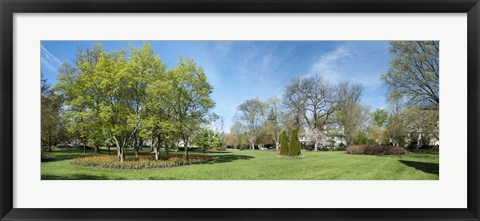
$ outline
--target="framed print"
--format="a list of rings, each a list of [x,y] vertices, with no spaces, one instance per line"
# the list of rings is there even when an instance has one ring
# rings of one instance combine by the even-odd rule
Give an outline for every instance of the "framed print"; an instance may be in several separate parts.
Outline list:
[[[479,220],[478,85],[478,12],[478,1],[342,1],[336,2],[320,1],[166,1],[2,1],[1,74],[1,220],[138,219],[179,220],[213,219],[290,220],[324,219]]]

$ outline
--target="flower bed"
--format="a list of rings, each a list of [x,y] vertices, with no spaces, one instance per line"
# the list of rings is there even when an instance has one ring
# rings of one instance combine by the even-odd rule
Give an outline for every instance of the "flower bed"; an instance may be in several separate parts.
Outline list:
[[[75,165],[87,167],[92,167],[114,169],[148,169],[157,168],[172,167],[193,164],[199,164],[207,162],[209,160],[208,156],[190,155],[188,160],[182,155],[171,155],[168,159],[164,158],[157,160],[156,161],[154,155],[139,155],[138,157],[132,156],[126,156],[124,162],[119,162],[116,155],[100,155],[98,156],[80,157],[72,160],[71,163]]]
[[[346,153],[350,154],[371,155],[403,155],[407,154],[407,150],[405,148],[392,146],[388,146],[368,145],[359,145],[357,146],[351,146],[346,149]]]

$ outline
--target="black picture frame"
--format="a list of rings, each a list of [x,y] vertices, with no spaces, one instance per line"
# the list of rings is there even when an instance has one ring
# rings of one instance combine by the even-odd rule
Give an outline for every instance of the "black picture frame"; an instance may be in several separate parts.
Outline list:
[[[480,103],[479,98],[480,90],[479,65],[479,22],[480,6],[478,0],[315,0],[153,0],[83,0],[0,0],[1,21],[0,62],[0,105],[1,109],[0,120],[0,188],[0,214],[1,220],[136,220],[221,220],[225,219],[240,220],[385,220],[480,220],[479,209],[479,150],[480,138],[478,129],[480,124],[478,116]],[[468,27],[468,167],[468,208],[464,209],[54,209],[25,209],[13,208],[13,117],[15,113],[13,106],[13,13],[128,13],[170,13],[174,12],[215,13],[221,12],[236,13],[283,13],[287,12],[306,13],[468,13]]]

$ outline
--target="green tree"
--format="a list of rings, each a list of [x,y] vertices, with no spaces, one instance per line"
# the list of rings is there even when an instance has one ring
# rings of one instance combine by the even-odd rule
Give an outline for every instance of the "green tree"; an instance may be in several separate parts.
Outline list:
[[[160,146],[174,128],[171,123],[172,119],[167,115],[171,111],[172,105],[167,97],[172,87],[170,86],[171,82],[166,79],[166,66],[161,60],[159,56],[155,55],[153,48],[150,44],[145,44],[140,48],[130,47],[129,53],[130,57],[125,66],[125,70],[130,77],[131,87],[127,90],[129,99],[128,105],[131,112],[127,119],[133,131],[130,144],[133,148],[136,156],[138,152],[143,140],[152,140],[156,159],[159,160],[159,150]],[[168,149],[166,148],[166,155],[168,158]]]
[[[123,52],[119,52],[111,54],[103,53],[95,69],[95,76],[97,84],[96,90],[105,98],[101,100],[99,117],[103,121],[101,128],[106,132],[107,136],[111,138],[115,145],[117,150],[117,155],[120,161],[123,162],[125,158],[125,153],[133,134],[137,131],[136,123],[131,119],[136,116],[132,107],[131,96],[135,83],[127,68],[127,61]]]
[[[201,128],[197,133],[193,139],[192,142],[199,146],[199,147],[203,149],[203,152],[206,152],[207,148],[215,148],[222,147],[223,145],[223,140],[221,136],[214,131],[210,129],[206,128]]]
[[[388,117],[388,112],[383,109],[381,109],[377,108],[376,110],[370,113],[371,119],[370,124],[367,130],[368,130],[368,139],[374,140],[380,145],[385,143],[388,141],[385,132],[385,127],[387,123]]]
[[[93,144],[98,152],[100,144],[114,143],[116,147],[119,161],[124,161],[127,148],[132,147],[136,155],[144,140],[150,140],[157,160],[160,147],[164,147],[168,158],[170,147],[177,145],[180,139],[186,144],[185,154],[188,159],[188,143],[190,137],[200,126],[208,121],[208,114],[214,103],[210,96],[213,89],[209,83],[203,69],[195,64],[192,60],[180,58],[178,63],[174,68],[167,70],[166,66],[156,54],[150,44],[145,44],[139,48],[132,47],[127,51],[122,50],[111,52],[104,51],[102,45],[96,45],[91,49],[79,49],[73,63],[64,63],[59,69],[58,82],[55,87],[65,102],[65,118],[68,123],[68,130],[83,143],[85,149],[88,144]]]
[[[288,155],[291,156],[297,156],[301,154],[301,145],[299,140],[298,133],[297,129],[293,129],[291,132],[289,147]]]
[[[282,131],[281,136],[280,151],[280,155],[288,155],[289,153],[289,144],[286,131],[284,131],[286,130]]]
[[[389,116],[385,130],[385,132],[386,136],[390,138],[391,143],[395,146],[404,146],[405,144],[405,139],[407,135],[407,130],[404,119],[403,120],[402,114],[394,114]]]
[[[175,104],[171,114],[174,118],[173,122],[175,123],[180,139],[183,141],[185,149],[185,156],[188,160],[188,147],[191,136],[201,125],[208,122],[208,116],[209,112],[215,105],[210,96],[213,90],[213,86],[207,81],[207,77],[203,69],[203,68],[197,66],[193,60],[179,58],[178,64],[173,68],[167,71],[167,78],[171,78],[173,83],[171,93],[169,93],[172,98],[171,102]]]
[[[77,49],[77,53],[72,65],[68,63],[62,64],[58,71],[58,82],[55,87],[61,94],[65,100],[65,104],[66,112],[65,116],[68,122],[68,129],[71,134],[76,136],[80,140],[84,147],[84,153],[89,142],[95,146],[95,152],[99,152],[99,145],[104,142],[104,132],[101,127],[102,122],[99,116],[101,100],[104,99],[103,94],[100,93],[96,84],[96,75],[95,70],[100,58],[105,52],[101,45],[97,44],[91,49]]]
[[[368,128],[368,131],[367,138],[376,142],[376,143],[380,145],[384,144],[388,141],[385,132],[385,128],[377,126],[375,123]]]
[[[62,98],[56,94],[42,74],[41,79],[41,137],[42,143],[46,144],[48,151],[51,151],[52,146],[58,141],[60,136],[62,132],[62,121],[61,117],[62,107]]]
[[[404,122],[406,129],[406,135],[409,141],[409,146],[412,147],[418,148],[424,145],[429,145],[429,141],[434,138],[439,139],[438,133],[439,129],[439,111],[435,109],[428,109],[416,107],[412,107],[405,110],[402,114],[402,118]]]
[[[384,127],[386,122],[387,122],[388,116],[388,112],[383,109],[378,108],[376,109],[371,114],[372,120],[375,125],[380,127]]]
[[[375,140],[370,139],[364,131],[360,131],[356,138],[351,142],[355,145],[375,144],[376,143]]]
[[[438,109],[439,105],[439,41],[391,41],[389,50],[393,57],[390,63],[390,68],[387,73],[382,75],[382,79],[388,87],[391,94],[398,95],[405,97],[409,105],[416,105],[426,107],[432,107]]]

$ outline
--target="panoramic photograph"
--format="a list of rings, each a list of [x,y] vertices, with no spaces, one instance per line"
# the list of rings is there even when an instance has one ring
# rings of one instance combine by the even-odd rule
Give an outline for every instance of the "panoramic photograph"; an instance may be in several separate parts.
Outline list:
[[[99,41],[40,41],[41,81],[41,142],[40,146],[41,180],[439,180],[439,41],[163,41]]]

